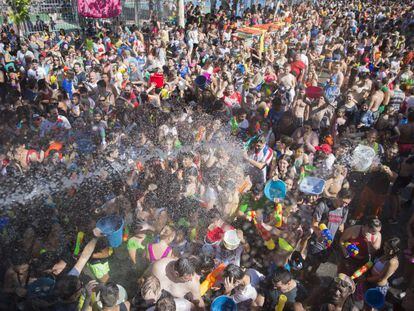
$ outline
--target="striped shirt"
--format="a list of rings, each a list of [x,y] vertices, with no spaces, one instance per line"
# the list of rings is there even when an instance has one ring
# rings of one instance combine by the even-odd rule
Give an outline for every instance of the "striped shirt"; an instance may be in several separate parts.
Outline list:
[[[252,158],[255,161],[267,164],[263,167],[262,171],[263,175],[263,182],[267,181],[266,180],[267,172],[267,168],[270,164],[272,160],[273,156],[273,150],[269,147],[266,144],[259,152],[254,154]]]

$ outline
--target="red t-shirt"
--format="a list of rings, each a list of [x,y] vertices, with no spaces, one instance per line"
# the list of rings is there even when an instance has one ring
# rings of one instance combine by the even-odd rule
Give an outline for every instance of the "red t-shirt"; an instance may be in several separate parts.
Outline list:
[[[297,61],[295,61],[290,64],[291,66],[291,70],[293,74],[293,71],[296,75],[296,76],[298,80],[300,76],[303,71],[306,67],[305,63],[299,60]]]
[[[241,94],[239,92],[235,92],[230,96],[229,97],[226,93],[224,97],[224,102],[226,106],[231,107],[232,107],[236,104],[240,105],[242,100]]]

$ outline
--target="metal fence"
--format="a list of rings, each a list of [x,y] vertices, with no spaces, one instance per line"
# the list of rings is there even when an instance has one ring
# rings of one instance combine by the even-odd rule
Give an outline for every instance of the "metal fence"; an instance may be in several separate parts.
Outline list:
[[[29,20],[24,24],[24,32],[28,34],[39,30],[46,25],[50,30],[57,31],[61,29],[70,30],[80,29],[87,24],[87,19],[77,15],[77,0],[32,0],[30,10]],[[176,13],[176,0],[121,0],[122,7],[122,11],[121,15],[114,19],[101,21],[108,21],[114,25],[118,22],[122,22],[127,25],[136,24],[140,24],[144,21],[149,20],[151,15],[155,15],[157,19],[164,22],[172,19]],[[253,4],[257,4],[266,5],[276,0],[238,0],[238,11],[239,13]],[[205,13],[210,12],[211,0],[185,0],[186,3],[191,2],[200,6]],[[5,0],[0,0],[0,8],[3,13],[0,17],[2,23],[7,17],[8,6]],[[216,0],[216,6],[218,7],[222,4],[220,0]],[[286,1],[302,1],[300,0],[283,0]],[[232,0],[228,0],[227,3],[232,3]]]
[[[38,31],[46,27],[53,31],[57,31],[61,29],[70,30],[80,29],[86,24],[88,19],[78,16],[77,9],[77,0],[32,0],[30,8],[29,20],[24,23],[24,32],[27,34]],[[119,22],[123,22],[128,25],[134,24],[139,24],[150,18],[150,8],[154,11],[159,18],[165,18],[163,7],[162,0],[121,0],[122,6],[122,11],[121,15],[114,19],[108,20],[103,19],[102,21]],[[0,17],[0,22],[4,22],[8,19],[7,14],[9,8],[5,0],[0,0],[0,8],[3,13]]]

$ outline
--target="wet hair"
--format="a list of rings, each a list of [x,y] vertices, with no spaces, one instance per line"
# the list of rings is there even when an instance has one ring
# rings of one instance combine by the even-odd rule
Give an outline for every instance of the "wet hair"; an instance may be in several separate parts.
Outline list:
[[[338,198],[343,199],[352,199],[353,197],[353,192],[348,188],[342,188],[338,194]]]
[[[161,286],[159,281],[157,277],[153,276],[148,276],[144,281],[141,287],[141,294],[142,298],[146,300],[147,299],[149,294],[153,294],[154,296],[159,297],[161,294]]]
[[[102,88],[106,88],[106,86],[107,86],[105,81],[104,80],[100,80],[97,82],[97,86]]]
[[[233,278],[235,280],[242,280],[245,274],[245,273],[242,268],[238,266],[233,264],[229,264],[225,269],[223,273],[223,279],[229,277],[229,278]]]
[[[115,283],[111,282],[107,282],[100,290],[100,298],[102,302],[103,307],[111,307],[115,306],[119,296],[119,289],[118,287]]]
[[[284,268],[279,268],[273,273],[272,278],[272,282],[274,285],[281,281],[282,284],[286,284],[292,280],[292,276],[290,272]]]
[[[73,296],[77,291],[79,291],[81,285],[80,281],[78,277],[73,275],[64,275],[60,278],[59,278],[56,284],[55,289],[59,298],[63,300],[67,300]]]
[[[80,102],[80,94],[78,93],[74,93],[76,94],[73,94],[72,98],[76,97],[76,99],[77,97]]]
[[[364,225],[371,229],[375,229],[381,227],[382,225],[382,224],[379,218],[375,216],[373,216],[366,218],[366,220],[364,221]]]
[[[10,257],[11,264],[14,266],[18,266],[29,263],[29,256],[26,251],[23,250],[19,248],[20,249],[15,249],[11,252]]]
[[[212,257],[206,255],[203,255],[199,256],[194,256],[191,258],[196,268],[196,272],[197,274],[201,274],[203,270],[205,271],[209,271],[213,270],[215,265]]]
[[[174,298],[171,294],[167,294],[165,295],[157,301],[154,311],[174,311],[176,310],[176,306]]]
[[[52,105],[48,105],[47,108],[47,113],[50,114],[52,110],[53,110],[58,108],[56,104],[50,104]]]
[[[160,235],[160,239],[163,240],[168,239],[173,240],[176,234],[175,235],[175,231],[169,226],[167,225],[161,230]]]
[[[400,248],[400,244],[401,240],[397,237],[393,237],[385,241],[384,246],[386,245],[389,249],[389,252],[384,255],[387,255],[392,256],[392,257],[399,254],[401,249]]]
[[[186,275],[191,275],[195,273],[195,266],[193,262],[188,258],[184,257],[180,258],[174,263],[174,269],[178,274],[179,277],[182,277]]]

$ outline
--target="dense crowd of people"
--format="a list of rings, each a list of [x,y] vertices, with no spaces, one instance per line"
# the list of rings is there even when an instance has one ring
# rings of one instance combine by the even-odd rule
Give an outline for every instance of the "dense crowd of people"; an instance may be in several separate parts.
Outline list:
[[[414,169],[414,7],[411,1],[325,1],[250,6],[239,16],[230,10],[219,9],[210,14],[202,14],[199,7],[189,3],[185,7],[186,28],[152,19],[139,27],[92,22],[81,32],[54,31],[44,25],[26,37],[19,37],[13,24],[2,24],[0,44],[0,215],[1,275],[0,310],[209,310],[414,310],[414,220],[411,185]],[[275,23],[266,31],[243,36],[240,29]],[[119,231],[107,233],[101,219],[117,219]],[[122,243],[117,244],[110,238],[122,232]]]

